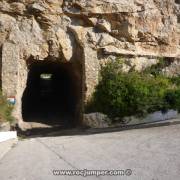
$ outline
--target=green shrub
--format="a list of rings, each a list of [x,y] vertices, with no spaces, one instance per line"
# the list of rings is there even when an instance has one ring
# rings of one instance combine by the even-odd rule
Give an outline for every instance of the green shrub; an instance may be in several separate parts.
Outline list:
[[[94,112],[98,111],[106,114],[113,119],[113,118],[118,117],[122,117],[134,115],[143,116],[149,113],[160,110],[162,111],[166,111],[170,108],[179,109],[180,105],[179,103],[180,95],[180,89],[171,79],[158,74],[154,76],[150,73],[144,72],[141,73],[133,71],[127,73],[121,72],[122,63],[121,59],[115,62],[111,62],[107,64],[107,66],[103,67],[101,71],[101,79],[91,100],[87,105],[87,112]]]
[[[14,120],[11,114],[13,109],[13,106],[7,103],[7,101],[5,97],[3,96],[1,92],[0,93],[0,122],[3,121],[7,121],[12,122]]]
[[[180,88],[180,76],[176,77],[174,77],[170,78],[171,82]]]
[[[166,102],[168,102],[169,108],[178,110],[180,113],[180,87],[176,88],[178,89],[169,90],[166,92],[165,97]]]
[[[153,74],[151,75],[157,76],[162,74],[162,69],[163,69],[169,65],[169,61],[164,59],[162,56],[161,59],[160,57],[158,63],[153,65],[149,67],[144,70],[144,73],[149,74]]]

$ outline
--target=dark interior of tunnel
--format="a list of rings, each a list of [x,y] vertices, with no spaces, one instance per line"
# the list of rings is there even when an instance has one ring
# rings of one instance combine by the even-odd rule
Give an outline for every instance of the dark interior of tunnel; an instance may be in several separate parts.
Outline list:
[[[75,119],[77,106],[79,102],[79,90],[80,86],[79,84],[79,79],[76,77],[74,67],[69,63],[64,63],[45,61],[37,61],[32,63],[29,67],[29,71],[28,75],[26,88],[24,91],[22,99],[22,112],[23,120],[27,122],[38,122],[47,124],[51,125],[72,126],[76,125]]]

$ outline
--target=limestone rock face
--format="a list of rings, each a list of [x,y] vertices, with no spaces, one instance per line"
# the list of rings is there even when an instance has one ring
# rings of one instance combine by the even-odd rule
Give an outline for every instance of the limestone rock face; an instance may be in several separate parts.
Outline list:
[[[45,46],[47,38],[54,38],[59,42],[60,40],[55,35],[60,33],[59,28],[64,29],[64,33],[62,34],[61,45],[65,40],[69,44],[68,33],[68,26],[81,26],[83,31],[86,33],[86,39],[90,45],[97,49],[102,48],[111,49],[110,53],[125,54],[155,55],[170,56],[178,56],[179,34],[178,35],[179,19],[179,4],[173,0],[121,0],[123,1],[115,0],[49,0],[45,1],[41,0],[17,0],[12,1],[2,0],[0,3],[1,40],[2,44],[6,35],[12,33],[20,36],[15,38],[17,39],[27,41],[32,38],[38,40],[43,36],[41,44]],[[6,40],[12,41],[12,37],[6,37]],[[37,42],[29,43],[37,46]],[[27,33],[29,37],[21,36]],[[61,48],[65,50],[62,46],[57,45],[61,50]],[[69,48],[71,52],[72,50],[69,45],[66,46]],[[47,51],[42,47],[41,47],[42,51]],[[70,55],[66,57],[68,59]]]
[[[82,73],[84,82],[85,100],[90,97],[98,81],[99,65],[110,59],[115,59],[119,56],[124,56],[134,66],[135,64],[137,71],[156,62],[157,57],[166,57],[175,58],[176,62],[179,61],[180,55],[180,6],[179,1],[169,0],[12,0],[1,0],[0,5],[0,41],[3,67],[8,68],[12,63],[14,67],[8,70],[4,69],[2,73],[3,89],[8,91],[8,95],[15,95],[20,98],[22,94],[26,81],[27,71],[26,63],[31,55],[37,56],[42,60],[50,54],[64,62],[77,62],[84,68]],[[174,63],[168,72],[174,72],[174,66],[177,72],[180,63]],[[14,73],[19,80],[15,81],[7,77]],[[48,41],[53,42],[50,48]],[[13,88],[12,92],[9,83]]]
[[[93,113],[89,114],[84,114],[84,120],[83,124],[89,127],[94,128],[105,128],[109,127],[108,121],[109,123],[110,121],[110,119],[105,115],[101,113]]]

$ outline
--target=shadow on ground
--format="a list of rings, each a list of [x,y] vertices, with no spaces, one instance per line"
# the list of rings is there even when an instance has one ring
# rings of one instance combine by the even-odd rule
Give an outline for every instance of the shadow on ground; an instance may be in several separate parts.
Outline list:
[[[23,131],[17,126],[13,129],[17,131],[19,137],[22,138],[31,138],[46,137],[65,136],[87,135],[88,135],[104,133],[108,133],[122,131],[137,129],[151,128],[153,127],[168,126],[173,125],[180,124],[180,120],[169,120],[165,122],[148,123],[144,123],[136,125],[126,125],[118,127],[99,128],[92,128],[80,126],[64,126],[50,127],[38,128],[34,128],[24,131]]]

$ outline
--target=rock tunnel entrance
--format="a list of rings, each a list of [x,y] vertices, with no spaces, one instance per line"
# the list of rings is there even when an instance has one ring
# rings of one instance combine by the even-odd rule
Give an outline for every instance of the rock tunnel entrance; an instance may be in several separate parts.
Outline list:
[[[33,62],[30,66],[28,75],[26,88],[23,94],[22,101],[22,116],[24,121],[29,122],[38,122],[51,125],[59,125],[64,127],[69,127],[77,125],[77,112],[78,114],[77,108],[79,105],[81,96],[80,92],[81,86],[80,80],[78,77],[77,69],[70,63],[64,63],[48,61],[39,61]]]

